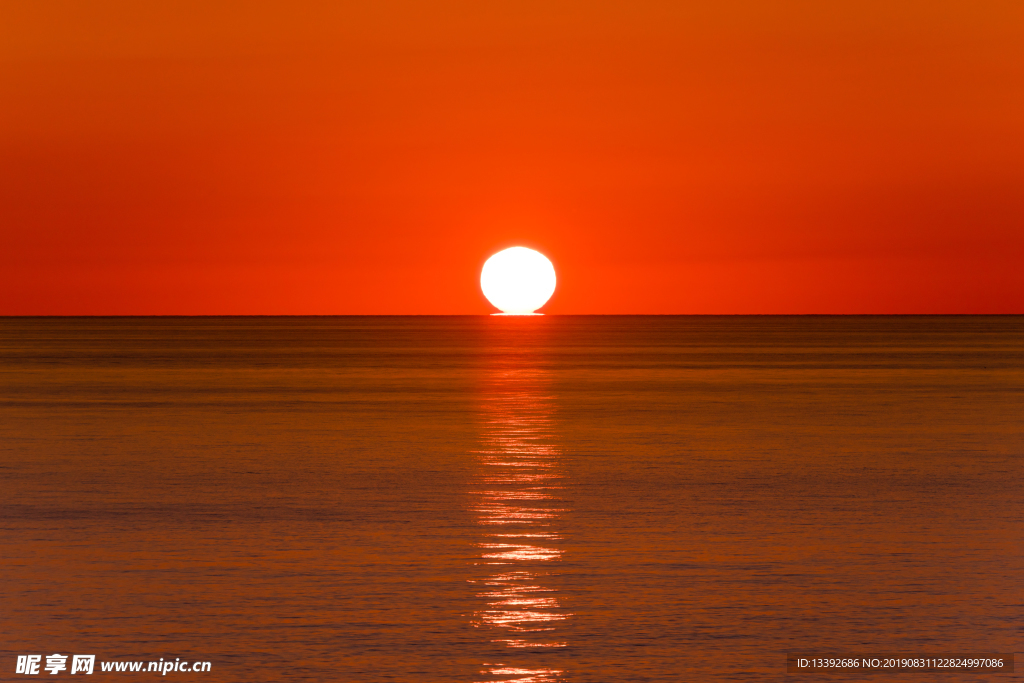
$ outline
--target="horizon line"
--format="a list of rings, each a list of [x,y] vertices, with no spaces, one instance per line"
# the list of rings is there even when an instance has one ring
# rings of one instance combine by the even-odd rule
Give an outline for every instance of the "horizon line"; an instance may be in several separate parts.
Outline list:
[[[387,317],[426,318],[512,318],[595,317],[815,317],[1017,317],[1024,316],[1023,313],[581,313],[577,314],[567,313],[524,315],[480,314],[392,314],[388,313],[370,314],[365,313],[353,314],[178,314],[0,314],[0,319],[126,318],[357,318],[382,318]]]

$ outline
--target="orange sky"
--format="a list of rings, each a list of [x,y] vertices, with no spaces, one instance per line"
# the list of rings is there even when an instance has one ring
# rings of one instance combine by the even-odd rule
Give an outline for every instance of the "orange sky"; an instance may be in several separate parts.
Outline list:
[[[485,313],[492,310],[479,292],[478,271],[489,254],[517,243],[544,251],[559,270],[559,289],[545,311],[553,313],[801,313],[1024,312],[1024,2],[863,0],[830,2],[530,1],[179,2],[175,3],[20,1],[0,5],[0,314],[222,314]]]

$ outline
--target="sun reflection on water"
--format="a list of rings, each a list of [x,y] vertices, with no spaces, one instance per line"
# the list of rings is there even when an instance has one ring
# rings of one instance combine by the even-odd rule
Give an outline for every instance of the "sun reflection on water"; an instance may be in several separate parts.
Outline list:
[[[563,539],[556,526],[566,510],[561,453],[553,441],[551,397],[546,388],[546,378],[540,371],[511,370],[495,373],[482,404],[483,432],[482,447],[478,454],[477,490],[472,491],[472,508],[481,531],[476,563],[488,571],[485,577],[474,581],[482,607],[473,614],[473,625],[488,632],[490,642],[505,648],[510,658],[526,666],[515,666],[508,661],[484,663],[484,680],[514,683],[554,683],[566,680],[561,669],[532,666],[523,657],[531,651],[541,652],[568,646],[558,628],[573,615],[565,610],[557,590],[546,583],[554,565],[562,559],[564,551],[557,544]]]

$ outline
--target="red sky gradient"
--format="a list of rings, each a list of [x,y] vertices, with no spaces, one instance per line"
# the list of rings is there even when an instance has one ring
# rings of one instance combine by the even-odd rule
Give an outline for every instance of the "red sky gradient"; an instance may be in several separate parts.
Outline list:
[[[873,0],[826,2],[369,1],[341,2],[24,2],[0,4],[0,314],[350,314],[491,312],[478,286],[479,269],[491,252],[517,244],[539,249],[555,262],[560,284],[547,313],[1024,313],[1024,3]]]

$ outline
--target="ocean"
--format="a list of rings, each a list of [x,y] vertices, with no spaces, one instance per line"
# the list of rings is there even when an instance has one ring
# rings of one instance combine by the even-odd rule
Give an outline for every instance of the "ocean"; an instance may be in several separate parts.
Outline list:
[[[467,316],[457,317],[0,318],[0,596],[0,679],[13,681],[19,656],[96,655],[95,676],[146,680],[160,674],[101,671],[109,662],[210,662],[210,671],[169,671],[166,680],[225,681],[595,682],[784,680],[787,652],[882,653],[1010,653],[1022,649],[1024,553],[1024,317]],[[922,680],[1007,680],[1004,674],[943,673]],[[851,674],[843,680],[887,680],[885,674]]]

